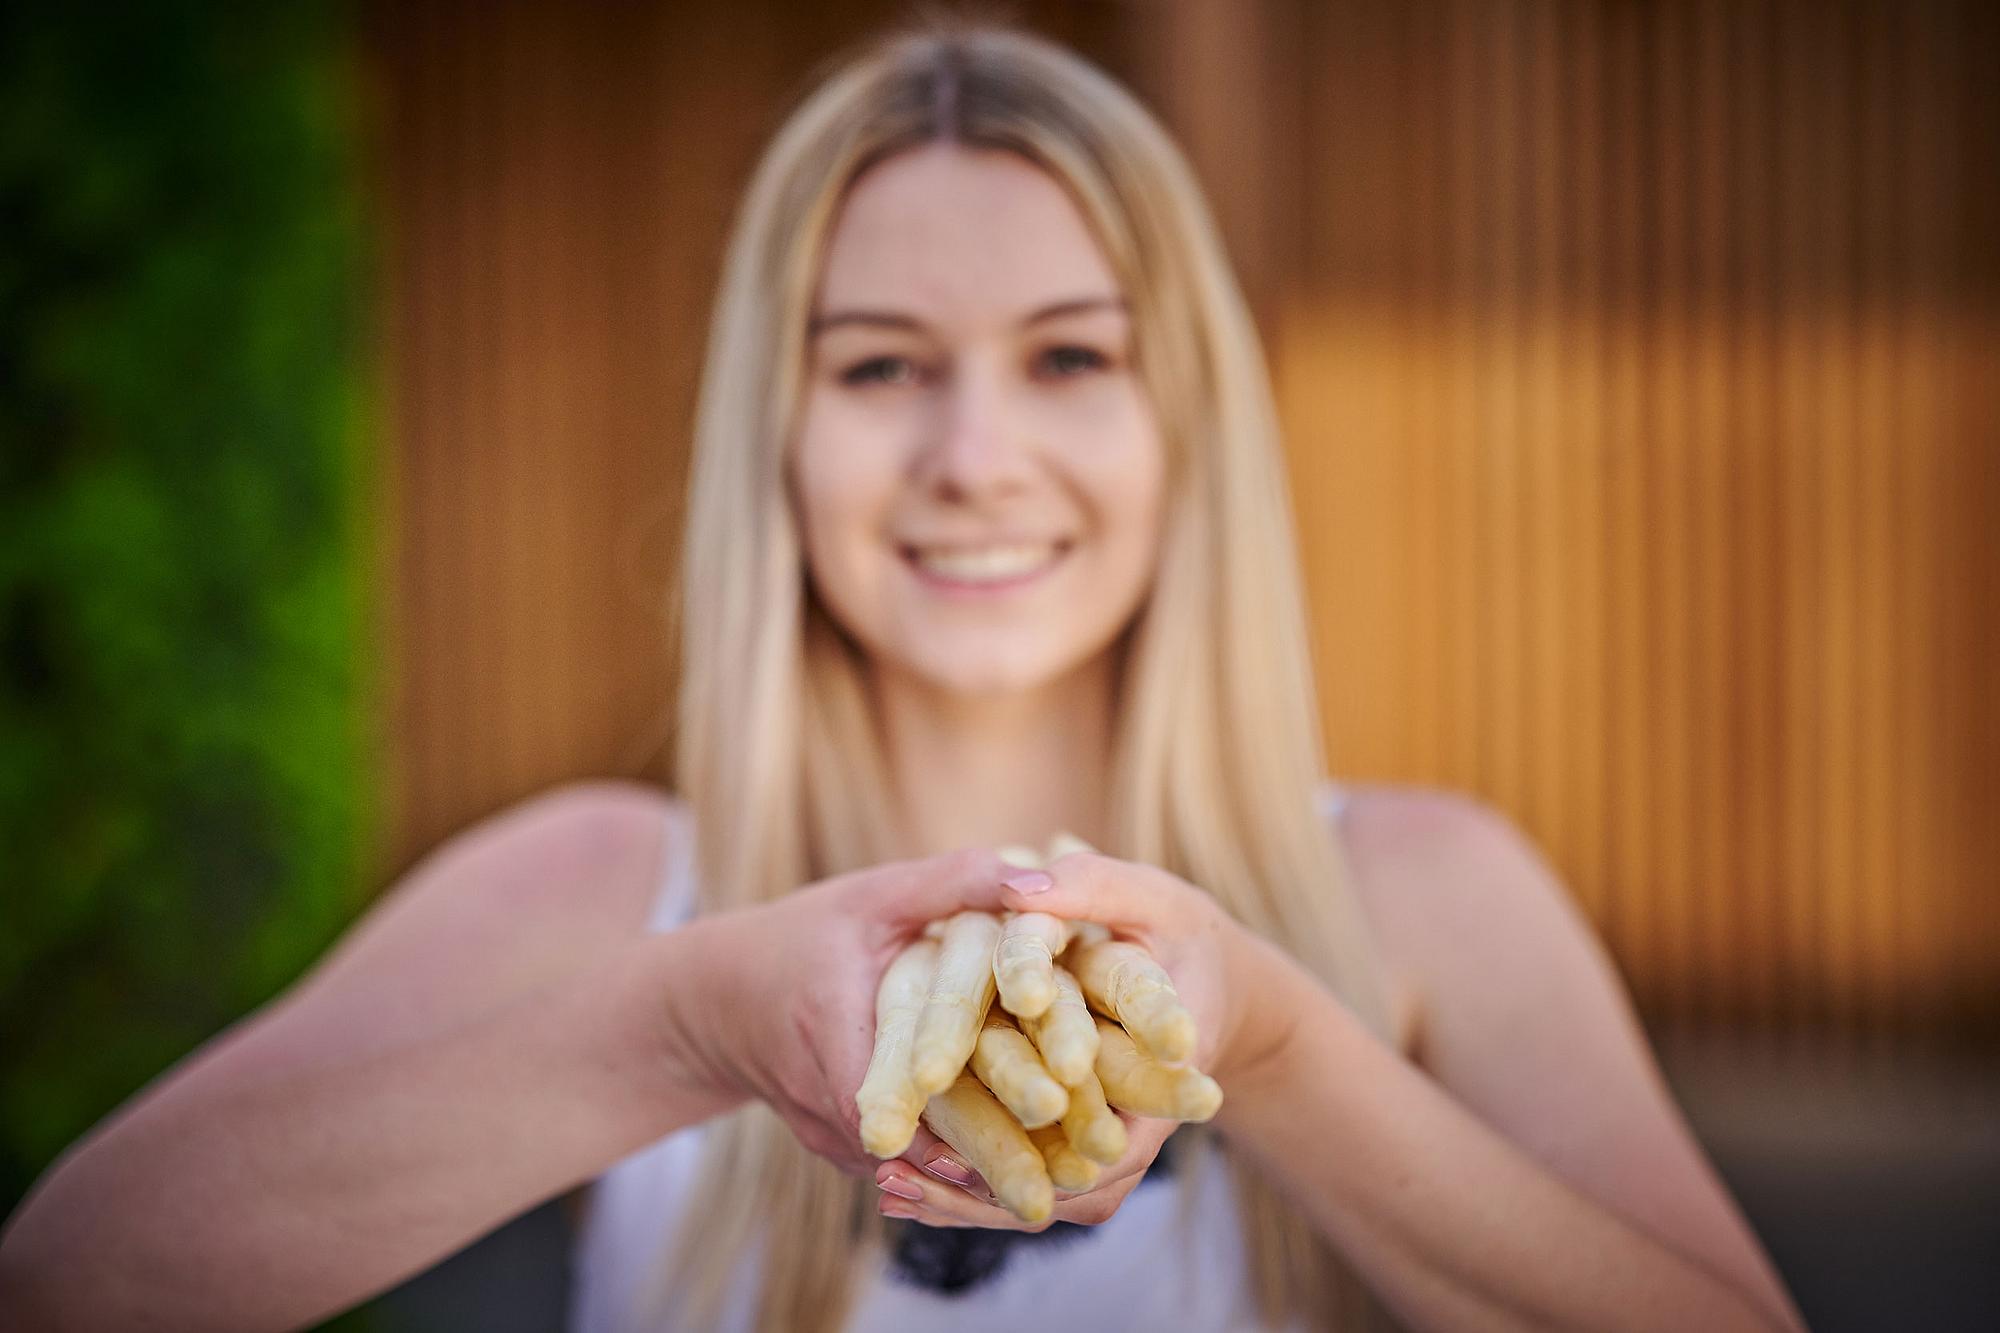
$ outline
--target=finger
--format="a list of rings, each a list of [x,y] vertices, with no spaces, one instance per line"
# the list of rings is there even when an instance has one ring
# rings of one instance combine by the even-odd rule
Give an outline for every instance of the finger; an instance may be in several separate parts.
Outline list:
[[[917,1023],[934,970],[940,946],[925,938],[905,948],[885,971],[877,994],[875,1042],[868,1069],[854,1100],[860,1117],[859,1134],[863,1147],[876,1158],[892,1158],[908,1148],[926,1100],[911,1079],[910,1056]]]
[[[911,1079],[920,1092],[931,1097],[949,1088],[971,1056],[995,988],[991,957],[1001,929],[998,919],[987,912],[958,912],[947,923],[939,948],[935,971],[916,1025],[910,1062]]]
[[[1075,977],[1063,966],[1052,968],[1051,977],[1056,992],[1053,1002],[1039,1017],[1024,1021],[1021,1026],[1037,1047],[1048,1070],[1061,1084],[1072,1085],[1082,1082],[1093,1071],[1098,1042],[1095,1022]]]
[[[1212,1078],[1189,1067],[1167,1067],[1140,1050],[1123,1028],[1099,1019],[1100,1044],[1095,1070],[1109,1103],[1137,1115],[1198,1123],[1212,1118],[1222,1104],[1222,1091]]]
[[[963,1188],[982,1198],[992,1199],[992,1192],[978,1172],[966,1165],[949,1145],[933,1133],[927,1126],[920,1124],[909,1149],[894,1160],[956,1187]]]
[[[909,929],[964,910],[1000,911],[1005,881],[1032,888],[1047,878],[1044,872],[1012,865],[991,849],[973,848],[931,857],[889,863],[856,873],[853,880],[857,892],[878,916],[897,926]]]
[[[1027,1223],[1047,1220],[1053,1208],[1053,1188],[1041,1155],[1027,1137],[1024,1129],[977,1079],[962,1075],[947,1090],[932,1097],[925,1110],[926,1121],[965,1163],[980,1173],[1003,1206]]]
[[[1055,999],[1054,959],[1069,945],[1068,923],[1039,911],[1015,914],[1005,922],[995,951],[993,967],[1000,1004],[1009,1012],[1027,1020],[1040,1016]]]
[[[886,1216],[904,1218],[934,1227],[977,1228],[1034,1232],[1046,1228],[1047,1221],[1029,1225],[992,1201],[979,1198],[959,1187],[885,1164],[877,1176],[879,1212]]]
[[[1088,920],[1121,930],[1139,930],[1158,921],[1163,907],[1190,889],[1182,880],[1158,868],[1079,850],[1044,864],[1043,873],[1052,881],[1047,887],[1034,887],[1038,880],[1001,890],[1001,905],[1019,912],[1044,912],[1069,920]]]
[[[883,1215],[908,1218],[933,1227],[968,1227],[1039,1232],[1056,1220],[1084,1225],[1099,1225],[1113,1216],[1140,1181],[1138,1175],[1115,1183],[1101,1183],[1099,1187],[1058,1203],[1049,1219],[1037,1224],[1025,1224],[990,1200],[979,1198],[953,1186],[923,1177],[892,1164],[885,1164],[876,1180],[881,1191],[878,1206]]]
[[[1103,1167],[1097,1188],[1102,1189],[1129,1178],[1143,1178],[1159,1155],[1165,1142],[1179,1127],[1179,1122],[1137,1116],[1113,1109],[1113,1113],[1120,1121],[1126,1131],[1127,1149],[1116,1162]]]
[[[1164,1063],[1182,1063],[1193,1055],[1197,1035],[1194,1020],[1182,1003],[1168,974],[1142,947],[1124,941],[1110,940],[1080,945],[1067,958],[1086,999],[1100,1011],[1117,1019],[1148,1053]]]

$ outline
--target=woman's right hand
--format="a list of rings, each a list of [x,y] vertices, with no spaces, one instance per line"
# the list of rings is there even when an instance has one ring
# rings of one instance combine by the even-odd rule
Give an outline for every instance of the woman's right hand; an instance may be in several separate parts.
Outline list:
[[[690,1077],[734,1099],[756,1098],[772,1106],[807,1148],[850,1174],[871,1174],[878,1165],[861,1147],[855,1098],[873,1049],[877,989],[888,963],[930,922],[962,910],[999,910],[1005,883],[1028,883],[1043,875],[1008,863],[989,850],[970,849],[927,858],[888,863],[829,878],[762,905],[701,919],[688,929],[708,933],[714,944],[701,952],[696,984],[675,988],[673,1017],[691,1061]],[[938,1143],[921,1127],[907,1157],[921,1164]]]

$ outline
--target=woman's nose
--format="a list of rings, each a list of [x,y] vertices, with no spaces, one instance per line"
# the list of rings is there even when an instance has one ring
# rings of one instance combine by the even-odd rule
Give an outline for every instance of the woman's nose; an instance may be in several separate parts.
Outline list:
[[[929,485],[949,494],[972,495],[1007,489],[1026,480],[1032,465],[1032,448],[1022,431],[1023,417],[1002,377],[990,371],[973,370],[956,374],[938,399],[938,411],[932,422],[918,464],[919,476]]]

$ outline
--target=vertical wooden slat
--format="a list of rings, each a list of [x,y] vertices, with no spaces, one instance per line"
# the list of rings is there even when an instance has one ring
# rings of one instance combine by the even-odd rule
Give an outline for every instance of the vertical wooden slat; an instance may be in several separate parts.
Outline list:
[[[1524,334],[1522,435],[1523,471],[1528,483],[1519,520],[1526,545],[1526,589],[1522,625],[1526,681],[1523,821],[1533,834],[1550,846],[1574,846],[1573,805],[1564,790],[1575,720],[1568,701],[1586,667],[1577,652],[1577,607],[1569,567],[1587,560],[1579,540],[1576,479],[1581,465],[1576,439],[1564,429],[1562,399],[1576,388],[1564,365],[1563,249],[1573,232],[1562,212],[1561,106],[1564,93],[1558,8],[1538,4],[1523,6],[1524,52],[1521,65],[1523,151],[1520,170],[1526,184],[1522,231]]]
[[[1848,209],[1817,209],[1813,228],[1814,302],[1817,312],[1810,338],[1815,373],[1809,442],[1818,493],[1818,538],[1814,553],[1821,596],[1820,632],[1814,647],[1816,724],[1822,739],[1821,759],[1815,771],[1815,829],[1821,875],[1820,937],[1835,1021],[1849,1027],[1855,1018],[1857,928],[1851,811],[1855,765],[1853,728],[1855,637],[1853,612],[1857,567],[1853,529],[1855,461],[1851,293],[1852,217]],[[1809,26],[1816,76],[1812,102],[1813,131],[1808,148],[1823,199],[1847,198],[1854,140],[1850,59],[1832,6]]]
[[[1899,776],[1894,765],[1894,644],[1902,627],[1890,592],[1901,553],[1894,528],[1898,483],[1892,396],[1893,346],[1899,331],[1892,317],[1895,103],[1890,77],[1896,61],[1897,24],[1891,15],[1871,29],[1857,21],[1848,35],[1860,56],[1855,99],[1860,121],[1856,137],[1859,246],[1856,255],[1858,354],[1855,417],[1859,451],[1856,493],[1858,573],[1857,637],[1858,773],[1852,822],[1861,843],[1855,850],[1859,915],[1858,934],[1864,972],[1860,995],[1865,1027],[1879,1046],[1888,1035],[1895,1007],[1894,948],[1900,903],[1891,888],[1897,881],[1893,784]]]
[[[1775,177],[1781,155],[1770,74],[1777,52],[1777,23],[1770,3],[1730,5],[1729,135],[1733,141],[1727,224],[1734,258],[1725,295],[1735,348],[1728,447],[1733,465],[1736,537],[1726,585],[1734,592],[1726,631],[1734,651],[1734,722],[1729,733],[1743,780],[1740,804],[1727,814],[1733,848],[1721,887],[1732,905],[1728,932],[1744,1017],[1769,1033],[1782,1022],[1783,869],[1779,824],[1783,811],[1782,690],[1778,634],[1783,608],[1778,572],[1782,506],[1779,398],[1776,389],[1782,312],[1777,308],[1773,275],[1778,258]]]
[[[1444,182],[1446,125],[1442,87],[1446,79],[1440,8],[1435,0],[1420,0],[1403,8],[1401,124],[1407,128],[1399,142],[1411,171],[1408,242],[1405,248],[1405,276],[1397,292],[1406,311],[1406,385],[1425,385],[1425,392],[1404,392],[1404,433],[1400,443],[1410,460],[1405,555],[1404,603],[1408,609],[1409,748],[1403,760],[1418,773],[1444,772],[1449,714],[1446,707],[1449,608],[1443,596],[1448,410],[1441,393],[1444,358],[1448,355],[1445,272],[1449,225]]]
[[[1903,168],[1895,192],[1905,247],[1897,310],[1898,455],[1903,476],[1896,500],[1896,521],[1908,540],[1894,593],[1903,617],[1895,669],[1898,684],[1894,798],[1902,874],[1889,890],[1907,899],[1895,958],[1909,1030],[1923,1032],[1947,1007],[1950,969],[1937,966],[1931,951],[1949,932],[1949,868],[1939,843],[1943,757],[1935,743],[1935,665],[1943,659],[1938,626],[1943,567],[1939,559],[1934,520],[1945,504],[1937,483],[1939,458],[1948,448],[1948,418],[1941,408],[1941,371],[1950,340],[1940,327],[1946,320],[1936,184],[1945,172],[1937,119],[1910,106],[1899,157]],[[1900,78],[1907,97],[1934,86],[1943,64],[1934,7],[1910,6]]]
[[[1690,877],[1691,845],[1697,836],[1688,819],[1689,759],[1689,594],[1687,572],[1692,534],[1687,489],[1689,414],[1689,275],[1687,270],[1688,150],[1687,96],[1690,76],[1681,6],[1655,6],[1647,16],[1642,111],[1649,141],[1648,208],[1642,231],[1647,243],[1644,318],[1650,342],[1643,442],[1646,525],[1639,556],[1644,572],[1649,711],[1644,744],[1656,778],[1652,816],[1675,835],[1657,840],[1649,870],[1661,965],[1669,982],[1673,1018],[1686,1022],[1698,984],[1689,923],[1700,888]]]
[[[1447,211],[1453,235],[1446,279],[1450,348],[1443,389],[1452,409],[1448,428],[1451,452],[1444,479],[1447,500],[1442,557],[1449,582],[1445,603],[1443,648],[1450,684],[1445,716],[1456,720],[1442,778],[1454,785],[1477,789],[1488,766],[1482,691],[1487,666],[1481,629],[1488,615],[1481,582],[1485,556],[1480,489],[1484,479],[1478,368],[1484,345],[1478,263],[1484,223],[1480,95],[1488,72],[1472,5],[1455,0],[1446,6],[1450,69],[1442,89],[1448,98],[1452,161],[1448,189],[1459,198],[1459,207]]]
[[[1813,97],[1818,75],[1815,60],[1781,58],[1777,72],[1782,94],[1775,115],[1779,125],[1779,261],[1773,277],[1782,360],[1779,370],[1781,399],[1774,442],[1783,457],[1780,518],[1783,548],[1780,577],[1784,715],[1782,786],[1786,798],[1784,858],[1789,874],[1814,891],[1786,895],[1787,934],[1805,947],[1788,950],[1780,992],[1792,1023],[1817,1017],[1825,991],[1819,923],[1823,860],[1816,840],[1817,784],[1821,768],[1816,665],[1819,580],[1816,495],[1820,464],[1805,433],[1818,401],[1818,371],[1802,333],[1812,325],[1798,314],[1813,307],[1819,275],[1811,262],[1815,217],[1797,202],[1820,196],[1812,155],[1818,122]],[[1789,13],[1781,23],[1781,50],[1791,42]]]
[[[1605,728],[1613,809],[1609,821],[1614,859],[1609,876],[1616,902],[1612,925],[1636,984],[1649,994],[1659,994],[1664,974],[1658,947],[1654,837],[1659,819],[1648,716],[1652,705],[1644,557],[1650,499],[1644,462],[1647,345],[1642,305],[1646,192],[1643,184],[1655,165],[1641,154],[1637,127],[1643,122],[1644,14],[1622,9],[1606,15],[1606,185],[1608,366],[1604,445],[1611,474],[1606,502],[1607,600],[1611,645],[1605,669],[1621,687],[1610,692]]]
[[[1741,481],[1731,470],[1731,403],[1736,385],[1732,368],[1739,355],[1728,314],[1727,271],[1734,242],[1727,208],[1731,158],[1729,33],[1724,6],[1710,3],[1688,9],[1689,175],[1688,257],[1691,298],[1687,324],[1691,380],[1689,434],[1684,446],[1689,466],[1691,513],[1687,585],[1691,620],[1688,668],[1691,691],[1686,734],[1690,757],[1688,818],[1691,849],[1688,870],[1696,1018],[1711,1023],[1720,1013],[1743,1010],[1741,976],[1726,964],[1734,948],[1730,843],[1743,795],[1740,717],[1730,687],[1733,666],[1729,631],[1736,592],[1730,582],[1741,557],[1731,525]]]
[[[2000,693],[1992,686],[2000,656],[2000,567],[1992,524],[2000,508],[2000,399],[1995,350],[2000,344],[2000,263],[1990,241],[2000,230],[2000,186],[1992,166],[2000,154],[2000,102],[1978,56],[2000,46],[2000,17],[1990,5],[1952,6],[1951,61],[1946,61],[1953,133],[1951,232],[1954,361],[1952,390],[1956,419],[1949,434],[1958,488],[1945,574],[1953,590],[1950,637],[1942,655],[1950,666],[1950,705],[1957,720],[1946,770],[1958,777],[1943,801],[1958,879],[1983,888],[1957,897],[1959,973],[1985,977],[1987,986],[1962,998],[1961,1010],[1984,1001],[1988,1036],[2000,1035],[2000,973],[1991,960],[2000,955],[2000,913],[1994,910],[1995,865],[2000,865],[2000,833],[1991,814],[2000,801],[1993,756],[2000,755]]]
[[[1505,809],[1525,812],[1524,683],[1522,665],[1526,628],[1521,510],[1524,503],[1521,411],[1523,318],[1520,270],[1522,192],[1519,147],[1520,67],[1516,5],[1491,3],[1480,6],[1481,98],[1475,108],[1481,181],[1478,322],[1482,335],[1476,416],[1480,491],[1472,499],[1480,516],[1481,562],[1487,587],[1477,599],[1482,661],[1479,723],[1487,741],[1479,776],[1480,787]]]
[[[1566,200],[1572,229],[1563,304],[1573,388],[1567,395],[1576,486],[1573,549],[1564,552],[1564,565],[1574,573],[1575,637],[1566,650],[1575,666],[1573,687],[1564,696],[1577,740],[1567,773],[1566,800],[1575,808],[1569,866],[1577,891],[1600,925],[1617,933],[1612,913],[1617,896],[1610,859],[1614,803],[1612,758],[1607,722],[1617,691],[1610,687],[1612,613],[1608,605],[1607,495],[1616,461],[1606,431],[1609,328],[1615,318],[1605,281],[1607,212],[1605,46],[1599,6],[1580,0],[1565,9],[1568,38],[1562,50],[1568,67],[1569,150],[1561,166],[1572,182]]]

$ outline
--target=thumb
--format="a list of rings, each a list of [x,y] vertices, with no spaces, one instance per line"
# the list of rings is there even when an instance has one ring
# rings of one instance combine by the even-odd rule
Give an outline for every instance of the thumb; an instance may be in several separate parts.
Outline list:
[[[866,890],[871,908],[881,919],[896,925],[924,924],[963,910],[999,911],[1009,882],[1029,890],[1050,879],[1044,872],[1024,869],[1002,859],[994,850],[966,849],[934,857],[886,864],[869,873]]]
[[[1147,866],[1091,852],[1073,852],[1049,862],[1045,868],[1050,883],[1046,886],[1002,884],[999,905],[1009,910],[1046,913],[1063,919],[1092,921],[1115,929],[1140,929],[1156,920],[1176,884],[1172,877]]]

